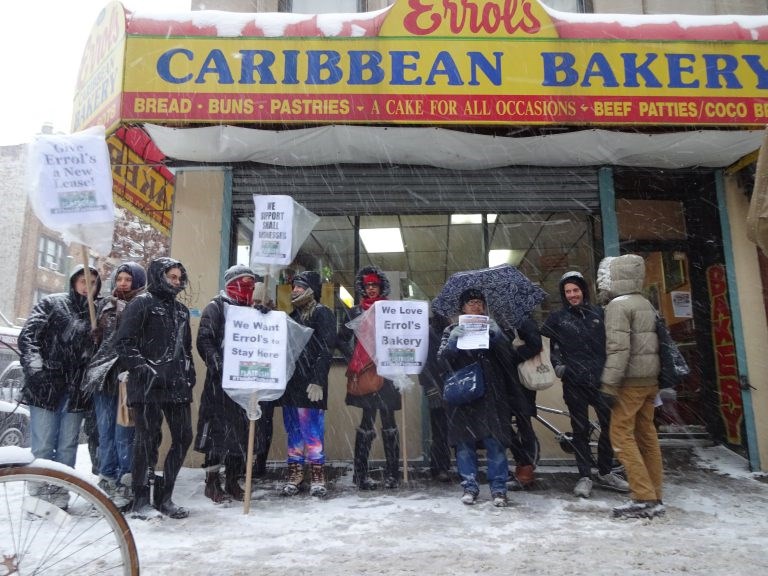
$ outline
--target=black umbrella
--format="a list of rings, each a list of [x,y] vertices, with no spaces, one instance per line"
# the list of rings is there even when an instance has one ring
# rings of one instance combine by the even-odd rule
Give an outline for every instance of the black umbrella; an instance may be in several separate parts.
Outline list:
[[[483,269],[458,272],[451,275],[433,302],[432,306],[434,311],[446,317],[451,317],[460,313],[459,304],[460,295],[469,288],[477,289],[485,294],[489,315],[504,328],[517,328],[536,306],[542,302],[546,296],[546,292],[538,286],[534,284],[521,272],[515,267],[507,264]]]

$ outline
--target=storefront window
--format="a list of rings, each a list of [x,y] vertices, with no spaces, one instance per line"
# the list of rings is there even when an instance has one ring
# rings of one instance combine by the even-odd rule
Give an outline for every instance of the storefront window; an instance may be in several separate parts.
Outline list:
[[[325,0],[321,3],[316,0],[284,0],[281,4],[281,11],[306,14],[339,13],[354,13],[365,10],[361,9],[360,4],[366,4],[360,0]]]
[[[541,0],[542,3],[556,10],[568,12],[585,12],[585,0]]]
[[[391,299],[433,300],[450,275],[456,272],[505,263],[517,266],[533,281],[539,284],[551,295],[542,306],[546,311],[559,307],[558,281],[566,270],[579,270],[589,279],[594,278],[596,260],[593,231],[598,224],[589,214],[559,213],[449,214],[330,216],[322,217],[300,249],[292,265],[271,282],[288,284],[294,273],[308,269],[319,271],[328,285],[325,296],[339,313],[354,301],[354,281],[356,270],[372,263],[387,272],[392,286]],[[252,218],[239,218],[237,262],[247,262],[252,231]],[[384,239],[383,244],[367,238],[367,231],[379,231]],[[276,289],[279,302],[281,288]]]

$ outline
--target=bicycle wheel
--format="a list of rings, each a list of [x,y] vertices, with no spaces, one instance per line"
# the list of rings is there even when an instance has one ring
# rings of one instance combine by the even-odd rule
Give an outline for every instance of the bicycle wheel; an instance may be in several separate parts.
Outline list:
[[[0,562],[0,574],[24,576],[35,574],[74,574],[81,576],[96,574],[135,576],[139,575],[139,563],[133,536],[127,523],[118,509],[98,488],[68,472],[33,466],[12,466],[0,469],[0,551],[4,559]]]

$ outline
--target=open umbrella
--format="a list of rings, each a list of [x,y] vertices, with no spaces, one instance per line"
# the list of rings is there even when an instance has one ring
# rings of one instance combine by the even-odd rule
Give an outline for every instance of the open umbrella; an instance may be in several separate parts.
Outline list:
[[[542,302],[546,296],[546,292],[536,285],[514,266],[503,264],[489,268],[459,272],[451,275],[433,302],[432,306],[434,311],[447,317],[453,317],[459,313],[459,298],[464,291],[470,288],[480,289],[485,296],[490,316],[504,328],[517,328],[536,306]]]

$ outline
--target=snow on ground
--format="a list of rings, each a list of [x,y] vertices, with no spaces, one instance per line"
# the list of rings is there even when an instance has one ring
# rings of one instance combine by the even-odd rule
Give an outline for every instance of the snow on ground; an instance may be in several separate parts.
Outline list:
[[[587,501],[569,493],[576,479],[575,471],[566,467],[540,467],[536,489],[510,493],[510,508],[493,508],[486,484],[477,505],[468,507],[458,501],[462,491],[458,484],[442,484],[420,476],[399,490],[358,493],[351,484],[351,472],[337,466],[330,475],[336,476],[328,499],[320,501],[303,494],[290,499],[278,496],[281,470],[273,470],[269,478],[255,483],[250,513],[244,516],[242,504],[215,505],[203,496],[203,471],[183,468],[173,499],[192,511],[188,519],[129,520],[137,543],[143,575],[183,574],[187,576],[206,575],[404,575],[551,575],[571,574],[623,576],[693,574],[697,576],[768,574],[768,486],[763,475],[749,473],[745,461],[723,447],[665,449],[665,517],[652,520],[614,520],[610,508],[626,500],[623,494],[596,489]],[[81,446],[77,469],[89,471],[88,452]]]

